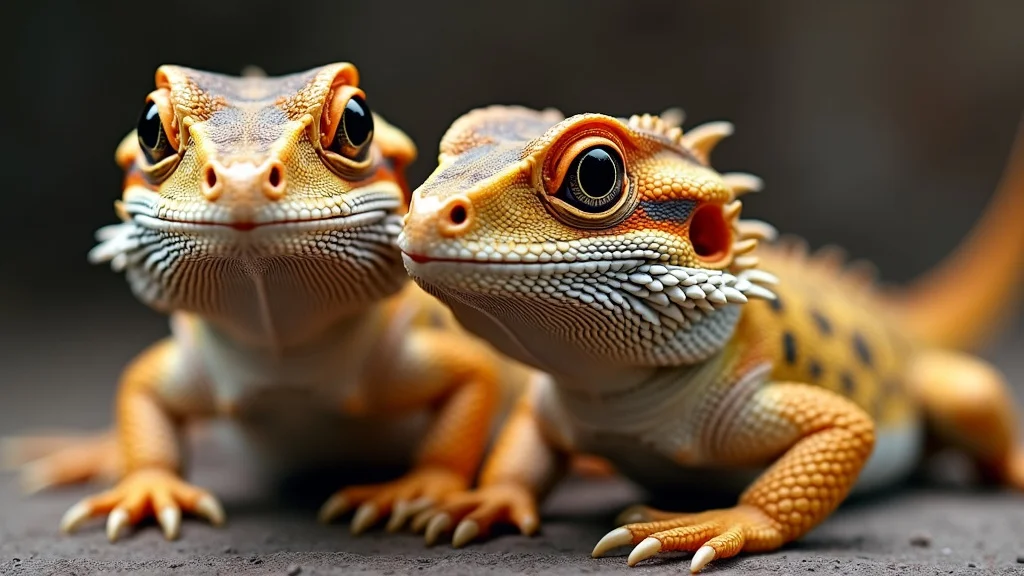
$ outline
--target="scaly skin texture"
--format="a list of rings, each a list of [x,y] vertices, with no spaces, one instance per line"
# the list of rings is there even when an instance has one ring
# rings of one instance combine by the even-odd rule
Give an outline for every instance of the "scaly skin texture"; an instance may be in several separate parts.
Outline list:
[[[397,528],[413,513],[446,494],[466,489],[476,472],[501,396],[502,377],[496,355],[483,343],[459,330],[445,308],[408,282],[395,241],[407,202],[403,170],[416,154],[410,139],[379,117],[371,117],[353,65],[342,62],[283,77],[231,77],[173,66],[160,67],[137,130],[124,139],[115,156],[125,171],[123,198],[115,206],[123,223],[102,229],[91,259],[125,271],[133,291],[145,303],[172,316],[172,336],[144,350],[124,371],[117,394],[115,432],[77,445],[36,439],[14,441],[9,452],[27,463],[26,479],[32,489],[108,475],[120,477],[113,489],[75,504],[61,524],[69,532],[89,517],[106,514],[110,540],[146,516],[155,515],[168,539],[177,537],[182,512],[197,513],[218,524],[225,518],[215,496],[186,482],[182,437],[189,424],[212,418],[232,419],[251,449],[267,457],[268,467],[383,464],[411,467],[409,474],[386,484],[343,488],[325,504],[320,517],[325,520],[356,509],[352,527],[358,533],[391,514],[390,527]],[[328,426],[315,427],[322,412]]]
[[[680,492],[706,486],[735,486],[741,494],[735,508],[686,514],[636,507],[623,512],[622,525],[596,544],[594,557],[621,545],[634,544],[630,566],[661,551],[692,551],[694,573],[716,558],[772,550],[802,536],[827,517],[853,489],[869,489],[906,475],[921,452],[923,421],[931,420],[946,439],[967,450],[996,481],[1024,490],[1024,453],[1010,396],[997,371],[966,355],[932,347],[932,342],[963,342],[913,318],[978,313],[1009,304],[1024,247],[1024,234],[1006,228],[1024,216],[986,215],[971,241],[976,251],[953,262],[964,278],[986,278],[968,298],[989,300],[951,305],[957,286],[933,287],[922,303],[878,296],[867,265],[844,266],[841,252],[830,248],[810,257],[799,241],[759,246],[775,234],[764,222],[740,220],[741,196],[762,187],[756,176],[718,173],[708,165],[712,147],[732,130],[728,123],[705,124],[684,133],[676,121],[645,115],[623,120],[593,113],[570,117],[513,107],[493,107],[469,113],[454,123],[440,145],[439,167],[415,193],[400,241],[408,270],[419,285],[448,304],[462,324],[507,354],[550,374],[534,380],[488,458],[478,490],[451,496],[415,519],[432,541],[453,528],[456,547],[485,534],[494,522],[513,522],[525,533],[536,531],[538,502],[560,475],[566,455],[579,449],[607,456],[618,469],[653,488]],[[1024,158],[1016,158],[995,205],[1020,207],[1024,184],[1019,177]],[[981,334],[986,322],[971,320],[971,334]]]

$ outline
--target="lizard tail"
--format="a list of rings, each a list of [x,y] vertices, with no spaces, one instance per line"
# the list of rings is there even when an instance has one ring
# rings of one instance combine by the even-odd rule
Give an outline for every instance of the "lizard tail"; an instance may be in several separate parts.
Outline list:
[[[1000,183],[986,210],[967,237],[944,261],[892,297],[897,316],[911,333],[927,343],[938,346],[961,349],[970,349],[982,345],[1009,319],[1013,319],[1024,293],[1024,170],[1024,119],[1022,119]]]

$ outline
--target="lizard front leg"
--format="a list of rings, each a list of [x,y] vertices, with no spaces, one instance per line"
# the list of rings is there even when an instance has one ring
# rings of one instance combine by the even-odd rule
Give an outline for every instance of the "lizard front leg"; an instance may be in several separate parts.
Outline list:
[[[397,357],[384,360],[380,364],[389,368],[384,372],[384,381],[375,381],[365,400],[368,409],[391,414],[428,406],[438,406],[435,420],[419,447],[411,472],[395,481],[382,484],[346,487],[335,494],[321,507],[320,518],[326,522],[358,506],[350,528],[358,534],[390,514],[388,529],[394,531],[402,527],[408,518],[434,504],[448,494],[466,489],[476,474],[496,412],[499,394],[497,357],[481,343],[472,338],[450,330],[418,327],[407,334]]]
[[[532,535],[539,527],[538,503],[566,472],[570,463],[569,451],[551,440],[541,422],[537,409],[540,398],[539,382],[535,378],[517,401],[499,436],[482,472],[478,489],[449,495],[440,505],[420,513],[412,522],[412,527],[418,531],[425,530],[426,543],[431,546],[444,534],[455,528],[452,540],[453,546],[460,547],[488,533],[495,522],[511,522],[525,535]]]
[[[657,514],[657,520],[626,525],[610,532],[594,547],[593,556],[597,558],[616,546],[636,544],[627,561],[630,566],[663,551],[695,551],[690,570],[696,573],[714,559],[734,556],[742,551],[754,552],[772,550],[805,534],[827,517],[846,498],[874,447],[874,424],[870,417],[852,402],[835,393],[810,385],[790,383],[772,383],[760,388],[732,414],[723,415],[728,421],[727,429],[716,435],[718,441],[712,444],[717,450],[717,464],[752,464],[777,457],[773,464],[742,494],[737,505],[731,508],[692,514]]]
[[[182,510],[202,515],[215,524],[223,523],[224,515],[219,502],[210,494],[183,481],[179,475],[183,460],[181,436],[181,425],[185,417],[208,409],[212,404],[207,390],[198,383],[179,346],[169,338],[152,346],[134,359],[123,374],[116,400],[116,434],[124,465],[124,476],[114,488],[81,501],[68,510],[61,522],[62,531],[74,531],[87,518],[108,513],[106,532],[111,541],[116,540],[123,529],[150,514],[155,515],[167,539],[174,539],[178,535]]]

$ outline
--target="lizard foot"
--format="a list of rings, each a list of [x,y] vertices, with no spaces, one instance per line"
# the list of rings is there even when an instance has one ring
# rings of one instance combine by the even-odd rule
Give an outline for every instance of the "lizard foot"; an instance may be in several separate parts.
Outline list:
[[[154,514],[168,541],[177,538],[180,528],[182,510],[203,516],[216,526],[224,523],[224,513],[220,504],[210,493],[189,484],[170,471],[159,469],[144,469],[130,473],[114,488],[98,495],[83,499],[68,510],[61,521],[61,531],[71,534],[82,522],[91,517],[107,514],[106,532],[109,540],[114,543],[126,527],[139,521],[148,515]]]
[[[613,548],[630,544],[635,545],[627,560],[628,565],[632,566],[661,552],[674,551],[694,551],[690,567],[691,573],[697,573],[713,560],[731,557],[742,551],[761,551],[775,549],[783,544],[783,535],[776,523],[757,507],[741,504],[736,507],[693,514],[678,514],[671,518],[640,523],[629,524],[613,530],[600,540],[591,554],[597,559]]]
[[[361,533],[373,526],[382,518],[390,514],[386,529],[393,532],[403,527],[409,518],[427,509],[449,494],[465,490],[468,483],[463,476],[445,468],[425,467],[413,471],[399,479],[387,483],[347,487],[337,492],[326,501],[319,511],[319,521],[326,523],[358,506],[351,522],[351,531],[355,534]]]
[[[14,437],[0,440],[0,464],[2,469],[19,470],[22,489],[29,494],[53,487],[99,479],[112,479],[117,477],[120,466],[120,457],[114,434],[104,433],[91,436],[58,435]]]
[[[518,527],[523,535],[532,535],[539,527],[539,518],[535,498],[524,487],[514,484],[496,484],[469,491],[449,495],[439,506],[420,512],[412,521],[411,526],[416,532],[425,531],[426,545],[433,545],[443,535],[454,529],[452,543],[455,548],[464,546],[474,540],[486,535],[495,522],[510,522]]]

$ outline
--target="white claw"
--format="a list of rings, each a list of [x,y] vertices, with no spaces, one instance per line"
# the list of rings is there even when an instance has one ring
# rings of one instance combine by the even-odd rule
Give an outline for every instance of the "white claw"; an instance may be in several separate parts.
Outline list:
[[[79,502],[66,511],[60,523],[60,530],[64,533],[69,534],[76,530],[79,525],[91,515],[91,508],[84,502]]]
[[[129,514],[124,508],[115,508],[109,513],[106,529],[106,534],[110,542],[115,542],[118,538],[121,531],[129,524]]]
[[[433,499],[422,497],[411,501],[399,500],[395,502],[391,516],[387,525],[387,530],[393,532],[397,531],[405,525],[409,518],[420,513],[433,505]]]
[[[209,520],[213,525],[218,526],[223,524],[225,520],[225,514],[219,502],[213,497],[209,495],[204,495],[197,503],[195,509],[196,512]]]
[[[425,541],[428,546],[435,544],[440,535],[449,529],[452,521],[450,516],[445,513],[441,513],[431,518],[426,527],[425,534]]]
[[[469,543],[477,537],[481,531],[478,523],[472,520],[463,520],[456,528],[453,536],[452,543],[453,547],[459,548]]]
[[[157,518],[160,525],[167,540],[173,540],[177,538],[180,530],[181,522],[181,510],[176,506],[168,506],[159,511]]]
[[[662,544],[657,538],[649,537],[642,541],[632,550],[627,559],[627,563],[630,567],[634,566],[639,562],[655,555],[661,550]]]
[[[351,524],[351,532],[354,534],[360,534],[372,526],[377,520],[379,516],[377,506],[371,503],[365,503],[357,509]]]
[[[620,527],[611,531],[607,534],[597,543],[592,552],[592,558],[598,558],[602,557],[609,551],[618,547],[627,545],[631,543],[633,538],[631,532],[624,527]]]
[[[418,514],[434,505],[434,499],[427,497],[422,497],[412,500],[409,504],[409,509],[410,515]]]
[[[392,511],[386,526],[386,530],[390,532],[395,532],[399,530],[405,522],[409,514],[408,510],[409,506],[408,502],[404,500],[396,500],[393,505]]]
[[[694,555],[692,559],[690,569],[692,574],[695,574],[701,570],[716,557],[716,552],[713,547],[704,545]]]
[[[350,506],[344,495],[339,493],[331,496],[321,507],[318,514],[318,520],[322,523],[328,523],[335,518],[347,512]]]

